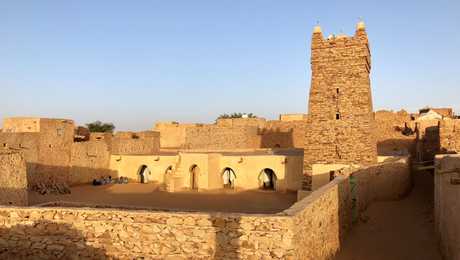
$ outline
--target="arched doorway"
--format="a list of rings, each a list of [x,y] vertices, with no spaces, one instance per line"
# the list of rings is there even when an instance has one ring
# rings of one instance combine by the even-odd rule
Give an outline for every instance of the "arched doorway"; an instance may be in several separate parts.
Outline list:
[[[223,171],[222,173],[223,183],[224,188],[233,189],[235,186],[236,175],[234,171],[234,170],[229,167],[226,167]]]
[[[165,171],[164,174],[164,183],[168,183],[167,182],[171,176],[173,172],[173,166],[168,166]]]
[[[277,178],[275,173],[272,169],[266,168],[260,172],[258,179],[259,181],[259,186],[261,189],[268,190],[275,190]]]
[[[191,166],[189,171],[190,173],[190,188],[194,190],[196,190],[198,189],[199,173],[200,168],[196,165],[192,165],[194,166]]]
[[[151,173],[149,169],[146,165],[142,165],[139,169],[138,174],[139,178],[139,182],[142,183],[147,183],[149,180]]]

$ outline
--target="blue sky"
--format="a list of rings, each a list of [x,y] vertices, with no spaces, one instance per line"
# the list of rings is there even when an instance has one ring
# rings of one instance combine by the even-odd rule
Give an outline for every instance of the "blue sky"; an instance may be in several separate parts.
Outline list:
[[[81,1],[43,0],[39,1],[1,0],[0,8],[0,118],[11,116],[34,116],[72,118],[81,124],[96,120],[113,122],[119,130],[138,130],[152,128],[154,121],[211,122],[220,114],[234,112],[251,112],[267,118],[275,118],[281,113],[299,113],[307,111],[307,99],[310,83],[310,39],[313,27],[319,21],[325,35],[342,32],[351,35],[360,16],[365,21],[370,39],[373,65],[371,73],[374,109],[395,109],[405,108],[412,111],[424,106],[452,106],[460,113],[459,79],[460,69],[460,1],[288,1],[255,0],[251,1],[173,1],[114,1]]]

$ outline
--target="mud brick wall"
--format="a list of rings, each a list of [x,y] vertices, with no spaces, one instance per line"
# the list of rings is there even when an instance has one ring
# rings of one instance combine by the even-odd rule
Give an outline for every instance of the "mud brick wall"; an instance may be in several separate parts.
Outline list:
[[[13,151],[0,148],[0,205],[28,206],[28,194],[27,190],[28,186],[27,180],[26,165],[25,161],[21,152]]]
[[[367,165],[377,162],[377,145],[373,131],[375,127],[369,75],[371,67],[368,39],[366,30],[362,27],[357,29],[353,37],[340,36],[325,40],[320,30],[315,30],[312,37],[311,54],[311,63],[312,77],[309,102],[309,114],[306,126],[305,143],[304,170],[306,176],[310,175],[312,163],[351,163]]]

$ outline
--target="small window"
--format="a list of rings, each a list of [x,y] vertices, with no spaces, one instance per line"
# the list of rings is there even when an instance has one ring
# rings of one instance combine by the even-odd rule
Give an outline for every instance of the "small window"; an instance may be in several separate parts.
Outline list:
[[[341,118],[341,117],[340,113],[336,113],[336,120],[340,120]]]
[[[336,93],[339,94],[339,88],[336,88]]]
[[[57,136],[63,136],[64,134],[64,129],[62,128],[58,128],[56,129],[57,133]]]

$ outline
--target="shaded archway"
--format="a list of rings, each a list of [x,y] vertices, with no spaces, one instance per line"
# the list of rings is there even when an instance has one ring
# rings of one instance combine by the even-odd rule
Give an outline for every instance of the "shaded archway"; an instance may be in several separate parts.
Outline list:
[[[199,180],[199,167],[195,164],[191,166],[189,171],[190,175],[190,188],[194,190],[196,190],[200,187],[198,186]]]
[[[231,189],[235,188],[235,185],[236,175],[233,169],[229,167],[227,167],[222,171],[222,175],[223,183],[224,188]]]
[[[147,183],[149,180],[151,173],[149,169],[146,165],[141,165],[138,171],[138,179],[140,183]]]
[[[268,190],[275,190],[277,178],[275,173],[272,169],[268,168],[264,168],[260,173],[258,178],[259,182],[259,186],[261,189]]]
[[[173,173],[173,166],[171,165],[167,167],[164,173],[163,182],[165,185],[168,182],[171,177]]]

